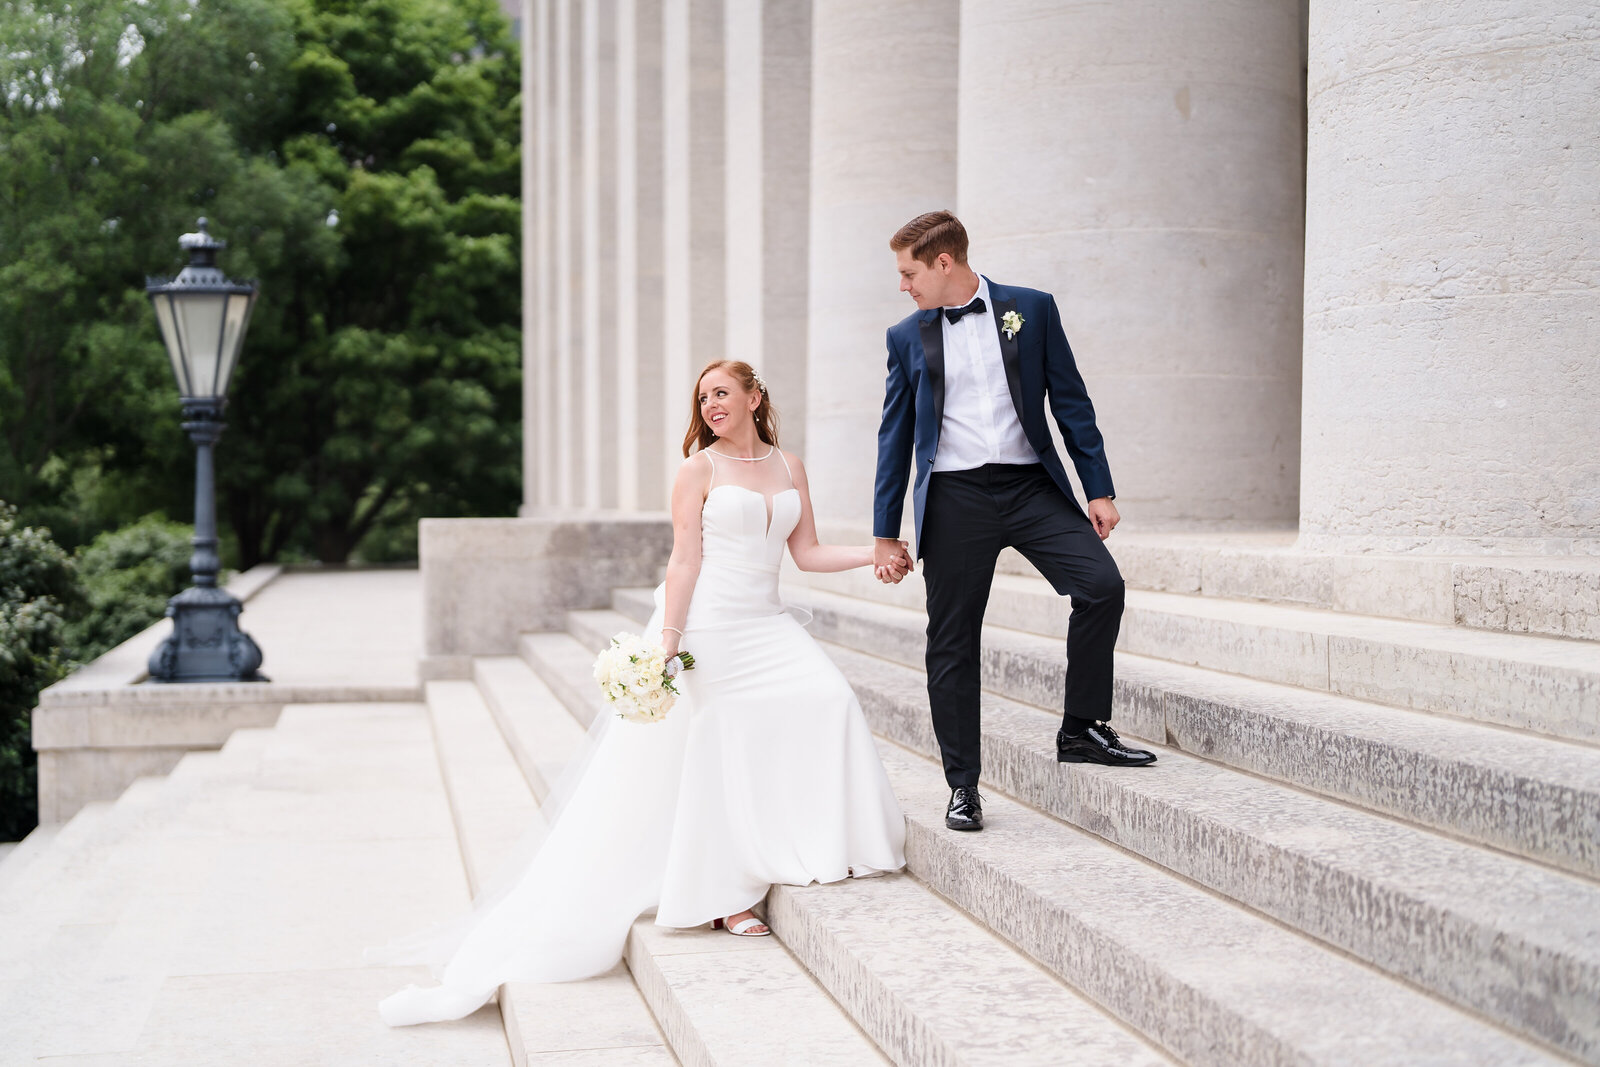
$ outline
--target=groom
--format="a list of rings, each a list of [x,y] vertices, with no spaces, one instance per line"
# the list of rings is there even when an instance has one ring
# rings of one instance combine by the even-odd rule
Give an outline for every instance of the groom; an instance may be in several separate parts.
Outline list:
[[[948,784],[953,788],[945,823],[953,830],[981,830],[979,709],[981,627],[998,553],[1009,545],[1021,552],[1072,605],[1068,635],[1064,720],[1057,737],[1057,761],[1139,766],[1155,762],[1154,753],[1127,747],[1105,722],[1112,713],[1113,651],[1124,606],[1124,580],[1103,542],[1118,522],[1113,486],[1094,412],[1049,293],[991,283],[967,265],[967,231],[951,212],[937,210],[907,222],[891,239],[902,284],[920,309],[888,330],[888,376],[879,438],[874,509],[875,571],[883,581],[898,582],[914,565],[898,537],[908,466],[915,463],[914,499],[916,553],[924,562],[928,620],[926,660],[930,707]],[[1089,502],[1087,515],[1079,508],[1045,422],[1046,403],[1058,424]]]

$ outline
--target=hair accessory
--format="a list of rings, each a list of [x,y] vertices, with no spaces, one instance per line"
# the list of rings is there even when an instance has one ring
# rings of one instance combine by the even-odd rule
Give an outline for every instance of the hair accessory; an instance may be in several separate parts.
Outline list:
[[[766,382],[759,372],[752,367],[751,370],[753,380],[760,391],[764,396],[768,395],[768,388]]]

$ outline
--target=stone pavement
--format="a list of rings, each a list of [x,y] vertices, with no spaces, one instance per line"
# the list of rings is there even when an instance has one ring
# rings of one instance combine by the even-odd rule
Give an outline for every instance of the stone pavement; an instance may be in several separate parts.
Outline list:
[[[413,703],[342,703],[287,706],[275,728],[238,730],[221,752],[192,753],[166,778],[143,778],[113,803],[93,804],[31,849],[25,842],[0,865],[0,1064],[119,1065],[510,1064],[500,1013],[493,1005],[459,1024],[394,1031],[375,1014],[378,999],[409,981],[426,981],[424,969],[368,966],[362,950],[421,928],[465,906],[470,896],[426,710]],[[414,570],[284,575],[251,601],[243,619],[267,649],[275,682],[414,682],[420,639],[420,583]]]

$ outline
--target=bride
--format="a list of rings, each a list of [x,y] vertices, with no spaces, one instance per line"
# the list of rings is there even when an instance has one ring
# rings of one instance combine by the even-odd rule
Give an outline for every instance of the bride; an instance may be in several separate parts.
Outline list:
[[[381,1002],[380,1015],[392,1026],[461,1018],[485,1003],[502,983],[568,981],[603,973],[619,961],[631,923],[653,907],[658,925],[683,928],[710,924],[742,936],[770,933],[751,911],[774,883],[803,885],[903,867],[904,820],[858,702],[841,673],[780,602],[777,579],[785,545],[801,570],[827,572],[872,565],[873,549],[819,545],[803,464],[777,445],[777,417],[764,383],[747,363],[719,359],[697,378],[684,454],[672,491],[673,550],[644,638],[659,639],[669,654],[692,651],[696,669],[678,676],[682,697],[660,723],[634,723],[599,714],[584,756],[544,808],[554,819],[532,857],[514,861],[464,920],[413,946],[407,959],[433,963],[439,986],[401,990]]]

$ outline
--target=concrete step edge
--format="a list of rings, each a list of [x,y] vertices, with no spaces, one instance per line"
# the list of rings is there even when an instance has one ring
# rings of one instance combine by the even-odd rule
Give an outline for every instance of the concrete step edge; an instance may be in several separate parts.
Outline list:
[[[1458,626],[1362,615],[1302,606],[1130,589],[1117,646],[1120,651],[1386,704],[1518,728],[1591,744],[1600,743],[1600,642],[1548,636],[1492,632]],[[985,616],[989,626],[1056,638],[1066,633],[1071,605],[1036,574],[1027,577],[1001,574],[996,576]],[[924,604],[919,573],[888,587],[864,574],[846,573],[799,576],[800,596],[808,589],[921,613]]]
[[[1117,661],[1115,720],[1123,733],[1199,754],[1205,758],[1594,877],[1600,877],[1600,750],[1545,738],[1119,653]],[[923,667],[925,639],[916,613],[809,590],[801,601],[814,612],[812,635],[917,669]],[[993,694],[1041,708],[1062,707],[1063,648],[1059,641],[999,628],[984,628],[983,684]]]
[[[986,783],[1053,818],[1066,822],[1460,1005],[1552,1043],[1600,1052],[1600,885],[1175,752],[1163,750],[1155,767],[1126,770],[1056,763],[1049,748],[1054,716],[1011,701],[986,702],[982,727]],[[851,682],[875,732],[930,758],[937,754],[920,673],[843,647],[825,646]],[[1529,898],[1541,901],[1539,912],[1526,908]]]

